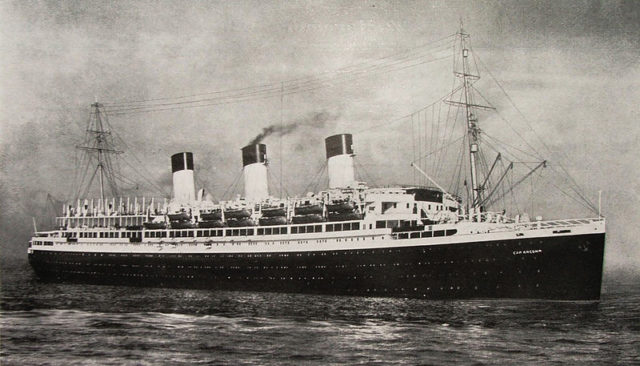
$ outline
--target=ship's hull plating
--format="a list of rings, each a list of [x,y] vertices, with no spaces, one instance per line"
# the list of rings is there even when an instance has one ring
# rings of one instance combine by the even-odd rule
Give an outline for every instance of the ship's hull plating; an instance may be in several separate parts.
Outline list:
[[[432,299],[510,298],[528,298],[566,300],[599,300],[600,294],[605,234],[588,234],[582,235],[453,244],[352,250],[339,250],[304,252],[179,254],[94,253],[35,250],[29,256],[29,261],[41,280],[105,284],[287,292],[427,298]]]

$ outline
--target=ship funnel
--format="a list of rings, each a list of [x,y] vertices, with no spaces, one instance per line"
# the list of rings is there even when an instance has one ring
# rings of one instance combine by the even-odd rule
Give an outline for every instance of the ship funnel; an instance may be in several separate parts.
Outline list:
[[[242,148],[243,167],[244,189],[245,193],[244,196],[247,201],[259,201],[268,198],[267,167],[266,148],[266,144],[252,144]]]
[[[194,169],[193,166],[193,154],[190,152],[182,152],[172,155],[171,160],[173,180],[174,199],[179,202],[189,202],[195,200]]]
[[[325,141],[329,180],[329,188],[338,188],[355,187],[356,185],[354,170],[354,155],[352,145],[352,134],[338,134],[326,138]]]

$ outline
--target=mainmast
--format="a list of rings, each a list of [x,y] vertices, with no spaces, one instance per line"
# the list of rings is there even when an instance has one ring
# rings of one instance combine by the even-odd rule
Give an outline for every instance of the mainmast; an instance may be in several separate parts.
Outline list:
[[[111,159],[111,154],[120,154],[124,152],[115,149],[106,114],[102,111],[103,105],[97,102],[91,105],[92,109],[91,116],[86,131],[86,135],[84,144],[76,147],[86,152],[87,156],[87,170],[94,157],[97,161],[96,167],[91,177],[86,186],[80,186],[78,196],[87,194],[91,187],[94,179],[98,174],[100,189],[100,196],[103,202],[105,198],[105,183],[107,183],[113,197],[120,195],[113,166]]]
[[[464,97],[464,101],[460,102],[452,100],[446,100],[448,104],[463,106],[465,110],[465,114],[468,144],[470,168],[470,173],[472,192],[471,196],[472,201],[470,206],[473,214],[479,212],[481,208],[482,196],[482,188],[478,183],[478,173],[477,164],[479,148],[479,141],[480,129],[478,125],[477,115],[475,109],[494,109],[493,107],[476,104],[473,99],[472,86],[473,82],[480,79],[479,75],[472,74],[469,62],[470,51],[467,44],[468,34],[464,33],[461,21],[460,31],[457,34],[460,43],[461,61],[461,71],[454,70],[454,75],[462,80],[462,88]]]

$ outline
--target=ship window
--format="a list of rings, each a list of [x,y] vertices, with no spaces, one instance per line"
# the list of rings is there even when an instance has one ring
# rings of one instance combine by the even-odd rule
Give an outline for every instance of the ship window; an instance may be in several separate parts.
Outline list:
[[[315,225],[315,232],[322,232],[322,225]]]
[[[328,232],[333,232],[334,230],[333,225],[329,224],[328,223],[325,227],[325,231]]]
[[[432,237],[432,232],[430,231],[426,231],[421,233],[421,237]]]
[[[271,235],[272,233],[272,228],[265,228],[265,235]]]
[[[307,228],[305,226],[301,226],[300,228],[299,226],[299,233],[305,233],[307,232]]]
[[[149,232],[145,232],[144,236],[147,238],[150,237],[150,233]]]
[[[166,238],[167,236],[167,232],[161,232],[161,237]]]
[[[281,227],[280,232],[282,234],[287,234],[287,227]]]
[[[457,229],[454,229],[450,230],[446,230],[446,236],[455,235],[457,233]]]
[[[197,234],[196,232],[197,237],[202,237],[203,235],[203,231],[201,230],[197,230]]]
[[[445,234],[444,230],[437,230],[435,231],[434,232],[434,237],[438,237],[446,235]]]
[[[254,229],[247,229],[247,231],[246,235],[254,235]]]
[[[408,202],[406,205],[406,208],[410,208],[410,204]]]
[[[175,231],[170,231],[170,237],[173,238],[175,237]]]
[[[264,235],[264,229],[262,228],[258,228],[257,233],[259,235]]]
[[[245,229],[240,229],[239,235],[240,234],[242,236],[246,236],[247,234],[247,230]]]
[[[291,233],[293,234],[297,234],[298,232],[298,227],[292,227],[291,229]]]
[[[232,236],[238,236],[239,234],[239,229],[233,229],[232,232]]]
[[[376,221],[376,227],[377,229],[381,228],[385,228],[385,223],[387,222],[383,221]]]

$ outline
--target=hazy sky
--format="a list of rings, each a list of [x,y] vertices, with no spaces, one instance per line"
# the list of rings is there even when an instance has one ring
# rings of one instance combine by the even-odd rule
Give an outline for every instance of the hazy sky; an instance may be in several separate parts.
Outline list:
[[[640,129],[637,119],[640,96],[640,3],[636,1],[142,1],[5,1],[1,3],[0,88],[0,170],[0,236],[3,256],[25,256],[32,216],[39,216],[47,192],[59,198],[68,197],[74,174],[75,147],[81,140],[91,104],[96,99],[106,103],[178,97],[267,84],[320,75],[335,75],[335,70],[412,50],[456,32],[462,17],[475,51],[552,151],[545,150],[525,123],[520,131],[552,162],[560,160],[594,202],[603,190],[603,213],[608,217],[607,268],[637,266],[639,260],[640,176],[636,148],[640,143]],[[110,123],[126,141],[129,150],[141,161],[129,160],[133,166],[144,165],[145,176],[170,191],[169,155],[182,150],[194,151],[199,182],[220,199],[242,169],[240,149],[269,124],[331,116],[320,126],[304,125],[284,138],[266,137],[274,183],[281,172],[287,193],[302,194],[324,162],[323,138],[334,133],[352,132],[359,161],[378,184],[411,183],[410,120],[383,125],[433,102],[451,89],[451,62],[446,60],[370,76],[305,92],[241,102],[203,107],[111,116]],[[509,107],[508,101],[487,75],[477,84],[496,107]],[[548,204],[542,199],[536,207],[546,218],[565,214],[564,204]],[[505,129],[495,119],[480,122],[486,131]],[[566,214],[588,215],[592,213],[566,208]],[[141,186],[138,193],[160,194]]]

